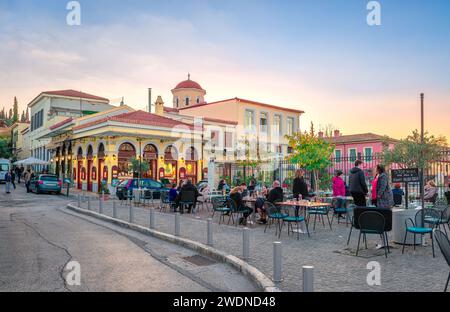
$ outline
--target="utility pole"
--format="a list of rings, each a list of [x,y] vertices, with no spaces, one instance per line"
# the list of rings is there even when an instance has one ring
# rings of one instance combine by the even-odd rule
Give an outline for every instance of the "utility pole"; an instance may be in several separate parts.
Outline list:
[[[151,112],[152,100],[152,88],[148,88],[148,112],[151,113],[152,111]]]
[[[424,226],[424,211],[425,207],[424,194],[424,165],[423,161],[424,143],[424,93],[421,93],[420,97],[421,99],[421,149],[420,151],[422,164],[420,161],[419,163],[421,164],[420,169],[420,178],[421,196],[422,214],[422,225],[420,226]]]

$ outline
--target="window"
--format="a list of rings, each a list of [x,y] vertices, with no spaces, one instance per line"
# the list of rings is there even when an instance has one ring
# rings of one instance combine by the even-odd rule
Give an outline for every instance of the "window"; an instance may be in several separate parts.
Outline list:
[[[255,124],[254,115],[254,111],[246,110],[245,113],[245,125],[246,129],[253,129],[253,128]]]
[[[371,159],[373,155],[373,151],[372,147],[368,147],[364,148],[364,156],[366,161]]]
[[[224,139],[225,137],[225,148],[232,148],[233,144],[232,139],[232,132],[225,132]]]
[[[287,151],[288,154],[292,154],[293,152],[293,148],[290,146],[288,146]]]
[[[177,96],[175,100],[176,105],[177,109],[179,106],[179,99]]]
[[[277,153],[280,154],[282,153],[282,147],[283,146],[279,145],[277,147]]]
[[[39,128],[43,126],[43,109],[41,110],[32,116],[31,117],[31,129],[32,131]]]
[[[349,148],[349,161],[352,162],[356,161],[357,157],[357,152],[355,148],[351,148],[350,150]]]
[[[267,113],[263,112],[262,112],[260,116],[260,132],[267,133],[268,128],[267,130],[268,122]]]
[[[191,98],[187,97],[185,99],[185,104],[187,107],[190,103],[190,99]]]
[[[277,134],[282,135],[281,120],[281,116],[279,115],[274,115],[274,134]]]
[[[335,150],[335,159],[337,163],[340,163],[341,161],[342,155],[342,151],[340,150]]]
[[[196,103],[199,104],[200,102],[200,98],[198,95],[196,98]]]
[[[211,141],[212,145],[217,146],[219,143],[219,131],[215,130],[211,131]]]
[[[287,130],[287,135],[292,135],[294,132],[294,118],[290,117],[288,117],[287,120],[287,125],[286,125],[287,127],[286,132]]]

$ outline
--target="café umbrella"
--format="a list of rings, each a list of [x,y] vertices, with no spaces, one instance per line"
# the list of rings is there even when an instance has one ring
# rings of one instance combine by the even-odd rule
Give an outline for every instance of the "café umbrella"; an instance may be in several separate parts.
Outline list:
[[[12,163],[15,165],[48,165],[49,163],[49,162],[32,157],[29,158]]]

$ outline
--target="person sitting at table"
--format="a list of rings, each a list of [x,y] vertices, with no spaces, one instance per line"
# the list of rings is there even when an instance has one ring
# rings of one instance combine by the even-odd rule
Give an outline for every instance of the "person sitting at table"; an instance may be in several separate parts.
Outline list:
[[[272,203],[281,202],[285,199],[284,198],[283,190],[280,185],[280,183],[277,179],[273,182],[273,186],[268,195],[267,200],[268,201]]]
[[[169,191],[169,198],[168,198],[170,202],[175,202],[175,200],[178,194],[177,184],[173,182],[172,187]]]
[[[450,205],[450,182],[447,187],[447,190],[444,194],[447,200],[447,204]]]
[[[198,190],[195,185],[193,185],[190,179],[188,179],[181,188],[181,189],[176,198],[175,203],[175,207],[179,207],[181,199],[183,199],[183,196],[189,192],[193,192],[194,195],[193,200],[193,204],[188,205],[188,213],[192,212],[193,207],[195,209],[197,198],[199,194]],[[183,209],[179,209],[182,211],[183,213]]]
[[[430,202],[431,202],[434,204],[437,198],[438,190],[438,189],[434,181],[433,180],[429,180],[431,181],[428,181],[424,188],[424,200]]]
[[[245,191],[246,187],[245,183],[242,183],[241,185],[232,189],[230,193],[230,199],[234,201],[236,210],[243,213],[243,218],[242,216],[239,220],[239,224],[244,226],[246,225],[248,216],[253,212],[253,209],[249,207],[244,204],[243,199],[242,193]]]
[[[293,194],[294,198],[299,199],[299,195],[303,196],[300,198],[305,199],[309,197],[308,187],[304,179],[304,172],[302,169],[298,169],[295,174],[295,178],[293,181]]]
[[[405,194],[402,188],[400,183],[396,183],[393,190],[392,190],[394,202],[394,206],[401,206],[402,204],[403,197]]]

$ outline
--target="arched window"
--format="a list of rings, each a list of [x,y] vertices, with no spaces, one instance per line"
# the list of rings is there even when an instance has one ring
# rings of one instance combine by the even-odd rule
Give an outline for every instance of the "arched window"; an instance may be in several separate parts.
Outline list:
[[[83,158],[83,152],[82,147],[79,147],[77,151],[77,158],[78,160],[82,160]]]
[[[136,157],[136,151],[134,146],[130,143],[127,142],[120,145],[118,153],[118,172],[119,176],[127,176],[132,177],[133,175],[132,169],[130,165],[131,165],[131,160]]]
[[[196,98],[196,103],[199,104],[200,102],[200,98],[198,95]]]
[[[190,97],[185,97],[185,105],[188,106],[189,106],[190,102]]]
[[[155,146],[152,144],[147,144],[144,149],[144,153],[143,158],[146,160],[157,160],[158,156],[157,150]]]
[[[194,147],[190,147],[186,152],[185,159],[187,161],[197,161],[198,159],[198,154],[195,148]]]
[[[92,145],[89,145],[87,151],[87,157],[88,159],[92,159],[93,157],[93,150]]]
[[[175,99],[175,103],[177,108],[179,107],[179,99],[177,96]]]
[[[178,153],[175,147],[171,145],[165,149],[165,151],[164,156],[165,160],[177,160],[178,158]]]
[[[104,159],[105,155],[105,148],[103,143],[100,143],[99,147],[98,148],[98,158],[100,159]]]

